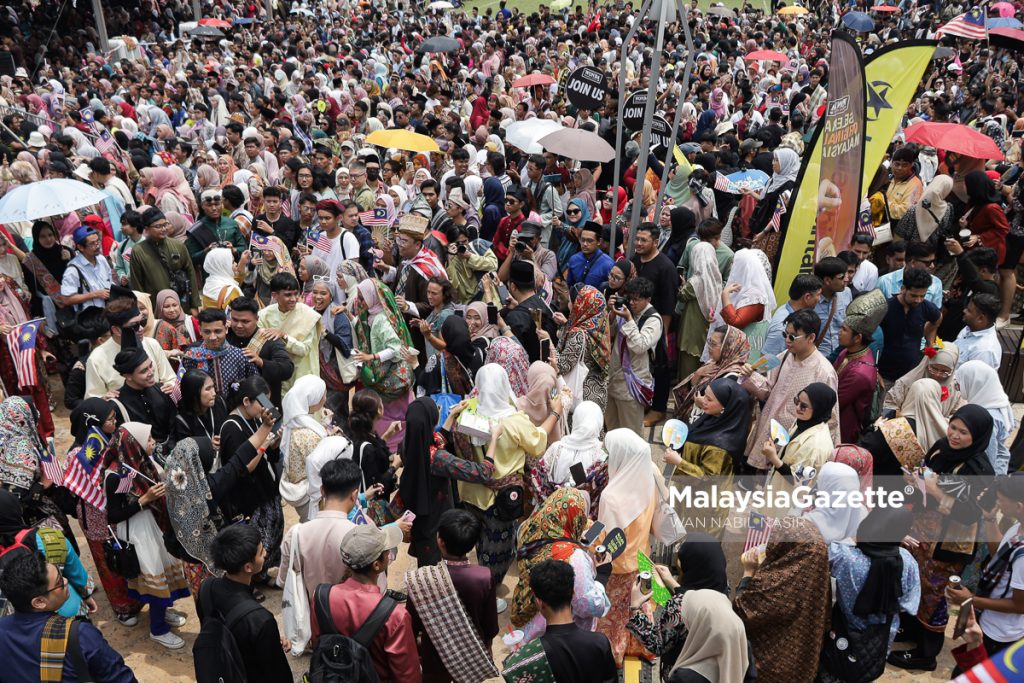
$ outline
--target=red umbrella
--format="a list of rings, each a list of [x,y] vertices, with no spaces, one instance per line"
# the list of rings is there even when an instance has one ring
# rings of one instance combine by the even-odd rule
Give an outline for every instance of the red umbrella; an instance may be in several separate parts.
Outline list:
[[[1003,160],[1004,156],[997,145],[991,138],[972,128],[961,124],[929,122],[922,122],[907,127],[904,132],[906,142],[911,142],[980,159]]]
[[[214,18],[203,18],[198,21],[199,25],[209,26],[219,28],[231,28],[232,26],[231,22],[222,19]]]
[[[888,5],[878,5],[870,8],[870,11],[880,12],[887,13],[892,13],[899,12],[899,8],[894,6]]]
[[[519,79],[512,83],[512,87],[517,88],[522,88],[535,86],[552,84],[556,82],[552,76],[540,73],[533,73]]]
[[[1024,31],[1018,29],[1008,28],[995,28],[989,30],[989,41],[992,46],[1022,52],[1024,52]]]
[[[787,63],[791,60],[786,54],[777,51],[769,50],[758,50],[744,55],[744,59],[750,61],[773,61]]]

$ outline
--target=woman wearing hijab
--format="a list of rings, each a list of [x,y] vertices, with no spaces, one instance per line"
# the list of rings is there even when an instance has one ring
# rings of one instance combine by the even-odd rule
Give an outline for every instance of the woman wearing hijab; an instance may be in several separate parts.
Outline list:
[[[736,380],[743,366],[748,362],[750,354],[750,345],[745,334],[740,330],[731,326],[722,326],[713,331],[708,342],[709,359],[707,363],[701,366],[674,388],[677,406],[676,415],[683,419],[690,419],[698,396],[713,382],[719,379]]]
[[[309,255],[302,258],[299,262],[297,277],[302,287],[303,296],[303,300],[306,305],[311,305],[312,298],[311,293],[313,285],[315,281],[320,281],[329,282],[331,270],[329,265],[322,259],[316,256]]]
[[[485,359],[490,343],[499,335],[497,325],[489,323],[488,305],[482,301],[476,301],[467,305],[464,315],[472,345],[481,359],[481,365]]]
[[[44,313],[52,324],[56,325],[55,308],[52,320],[47,311],[54,305],[52,297],[60,294],[60,287],[67,264],[75,255],[68,247],[61,245],[55,228],[45,221],[35,221],[32,225],[32,250],[22,262],[27,284],[34,297],[42,297],[42,306],[38,300],[32,306],[33,313]]]
[[[721,305],[716,309],[711,329],[727,324],[742,330],[750,344],[749,362],[754,364],[760,357],[760,350],[776,305],[774,290],[771,284],[770,275],[766,270],[762,260],[764,253],[756,249],[740,249],[735,255],[728,280],[721,292]],[[706,346],[701,360],[708,360],[708,350]]]
[[[826,543],[842,543],[853,537],[858,527],[868,511],[863,505],[853,503],[849,494],[860,491],[860,481],[856,471],[848,465],[830,460],[822,466],[815,480],[815,489],[830,496],[830,500],[852,501],[846,504],[817,507],[805,514],[804,518],[812,522],[818,529]]]
[[[215,308],[220,310],[227,311],[231,301],[243,294],[235,278],[234,261],[231,250],[226,248],[219,247],[208,251],[203,264],[203,269],[206,273],[201,298],[203,308]]]
[[[690,426],[688,437],[680,454],[670,448],[666,453],[666,461],[675,464],[679,473],[700,480],[713,476],[726,478],[725,486],[745,463],[744,451],[751,420],[751,402],[749,394],[733,380],[721,378],[713,381],[695,398],[702,413]]]
[[[608,190],[605,197],[601,203],[600,213],[602,222],[605,225],[612,223],[613,219],[612,211],[613,207],[613,199],[612,194],[614,191],[617,202],[615,205],[615,217],[621,216],[627,207],[628,201],[628,196],[624,187],[617,186]]]
[[[572,196],[573,200],[580,199],[590,215],[592,216],[597,213],[596,202],[596,182],[591,170],[582,168],[574,174],[573,179],[575,187],[575,191]]]
[[[697,243],[691,252],[688,276],[684,284],[679,288],[678,299],[682,307],[678,340],[680,353],[679,366],[682,377],[690,377],[701,368],[701,357],[706,344],[713,361],[714,360],[708,333],[709,327],[716,319],[716,312],[721,306],[723,283],[714,248],[711,244],[703,241]],[[745,340],[747,336],[736,330]],[[749,343],[746,343],[747,352],[749,356]]]
[[[986,453],[996,474],[1006,474],[1010,458],[1007,442],[1013,431],[1016,422],[1010,401],[1004,390],[996,369],[979,360],[971,360],[966,362],[957,369],[955,375],[963,400],[967,403],[979,406],[988,411],[993,420],[993,431],[989,442],[986,446]]]
[[[754,235],[756,240],[769,226],[780,200],[784,206],[788,206],[791,191],[794,187],[801,164],[800,155],[792,149],[780,147],[773,152],[773,174],[760,196],[749,223],[750,232]],[[769,239],[767,235],[763,238],[770,243],[774,242],[777,248],[778,236],[778,228],[772,228],[775,237]],[[750,190],[744,190],[745,195]],[[770,256],[775,255],[769,251]]]
[[[602,492],[607,483],[607,456],[601,436],[604,424],[603,410],[595,402],[583,401],[573,411],[571,432],[549,446],[542,458],[532,464],[529,474],[528,486],[536,501],[544,500],[560,487],[572,486],[588,494],[590,502],[590,516],[597,517]],[[575,482],[570,470],[577,464],[583,467],[586,477],[586,482]]]
[[[661,475],[652,461],[649,443],[631,429],[621,428],[609,431],[605,438],[605,446],[608,453],[608,483],[601,496],[598,519],[607,529],[622,528],[627,540],[625,551],[612,562],[612,574],[606,585],[606,590],[613,607],[606,616],[599,621],[598,630],[609,638],[617,666],[621,669],[627,650],[650,657],[625,629],[629,616],[630,596],[638,571],[637,552],[641,551],[650,555],[650,539],[655,510],[663,498]]]
[[[360,379],[364,386],[377,392],[384,403],[384,413],[378,421],[376,431],[382,436],[392,422],[403,420],[412,397],[410,389],[413,383],[413,370],[403,355],[403,350],[413,346],[409,331],[390,290],[376,279],[366,279],[357,284],[358,293],[353,310],[357,317],[354,323],[354,336],[358,350],[354,355],[364,363],[360,371]],[[402,437],[398,432],[388,438],[388,446],[396,451]]]
[[[279,486],[281,497],[295,508],[302,523],[308,520],[308,497],[306,481],[306,459],[322,438],[328,435],[327,429],[316,416],[326,404],[327,388],[325,382],[316,375],[305,375],[297,380],[282,399],[282,429],[280,454],[283,461],[283,470]]]
[[[888,637],[879,640],[868,637],[846,638],[848,644],[855,647],[866,642],[876,645],[876,650],[860,652],[854,651],[845,652],[870,667],[882,668],[887,651],[900,627],[900,611],[912,614],[917,611],[921,595],[921,586],[916,563],[910,552],[899,544],[910,531],[914,516],[908,509],[895,507],[879,507],[871,512],[858,526],[856,544],[834,543],[829,546],[829,559],[835,590],[831,627],[837,637],[846,637],[848,633],[866,634],[869,630],[884,630]],[[822,683],[837,683],[844,680],[844,672],[835,666],[835,659],[828,655],[833,642],[826,638],[826,654],[822,659],[818,675]],[[847,633],[837,632],[845,624]]]
[[[563,272],[568,266],[569,259],[579,251],[579,237],[580,231],[585,224],[590,221],[593,214],[583,198],[574,198],[569,201],[566,207],[564,220],[555,225],[555,231],[559,238],[556,255],[559,272]]]
[[[996,250],[998,263],[1002,264],[1005,258],[1006,246],[1006,237],[1009,233],[1009,224],[998,193],[993,182],[984,171],[972,171],[966,175],[965,182],[968,198],[966,211],[959,221],[959,229],[970,229],[972,236],[965,245],[968,249],[979,244]]]
[[[859,443],[873,455],[872,473],[881,476],[901,476],[904,469],[912,470],[920,466],[931,447],[946,434],[949,422],[943,413],[944,405],[949,399],[943,400],[944,389],[932,378],[922,378],[913,383],[896,416],[876,422],[876,430],[867,433]]]
[[[551,397],[558,392],[558,373],[551,364],[541,361],[536,361],[530,365],[527,375],[528,391],[525,395],[516,399],[517,408],[526,414],[536,427],[542,425],[549,415],[551,408]],[[548,437],[548,444],[554,444],[561,436],[561,425],[557,424]]]
[[[936,658],[943,646],[948,614],[945,591],[950,576],[961,574],[974,555],[977,529],[982,513],[977,499],[994,472],[986,452],[993,430],[993,420],[988,411],[980,406],[969,404],[957,410],[950,420],[947,436],[936,442],[926,455],[924,463],[932,472],[923,479],[928,502],[916,516],[909,536],[920,540],[910,551],[918,564],[921,580],[921,599],[916,618],[902,618],[903,639],[916,645],[913,649],[890,654],[887,662],[903,668],[931,671],[936,668]]]
[[[883,415],[893,416],[900,411],[911,386],[920,378],[929,378],[937,382],[946,397],[942,402],[942,415],[948,419],[964,402],[954,372],[959,364],[959,349],[954,343],[945,342],[942,348],[932,350],[926,349],[922,358],[918,365],[898,379],[886,395],[882,405]]]
[[[525,349],[515,337],[499,336],[489,344],[484,364],[496,364],[502,366],[506,371],[515,397],[521,397],[526,395],[528,391],[528,383],[529,359]]]
[[[759,680],[810,683],[815,679],[815,671],[829,623],[830,585],[828,548],[814,524],[802,518],[789,518],[775,528],[765,549],[763,562],[759,562],[759,552],[754,548],[743,556],[744,575],[737,587],[734,609],[744,623],[747,636],[752,646]]]
[[[958,228],[953,219],[953,206],[946,199],[951,193],[953,186],[953,179],[947,175],[938,175],[929,183],[916,203],[912,205],[894,227],[895,234],[909,242],[923,242],[929,244],[937,255],[935,275],[950,285],[955,270],[951,266],[955,261],[942,246],[946,239],[955,238]],[[940,274],[939,267],[944,268]]]
[[[107,497],[106,523],[113,527],[117,540],[129,543],[135,548],[141,572],[137,577],[128,579],[128,596],[150,606],[150,638],[168,649],[181,649],[185,642],[169,629],[185,624],[184,616],[168,610],[175,600],[188,596],[188,586],[181,562],[172,557],[165,548],[164,534],[170,531],[165,500],[166,487],[152,457],[156,444],[151,435],[151,425],[127,421],[116,433],[105,458],[106,473],[103,486]]]
[[[624,289],[626,284],[635,277],[635,267],[631,261],[624,258],[617,261],[610,270],[608,276],[608,285],[605,290],[604,295],[606,301],[610,301],[615,296],[620,296],[624,297]]]
[[[557,367],[559,375],[566,376],[581,363],[588,371],[582,385],[582,400],[590,400],[605,408],[607,402],[608,380],[608,370],[610,359],[610,338],[607,305],[603,295],[593,286],[582,286],[573,303],[571,313],[565,328],[560,332],[557,353]]]
[[[173,326],[178,334],[189,344],[193,344],[201,339],[199,332],[197,318],[184,312],[179,295],[173,290],[167,289],[159,291],[156,297],[156,304],[154,313],[157,317]]]
[[[579,541],[589,526],[587,498],[581,491],[571,487],[558,489],[545,499],[519,529],[517,563],[519,579],[514,589],[510,619],[512,625],[524,631],[523,643],[543,635],[546,629],[546,621],[538,610],[534,594],[529,585],[531,569],[546,560],[564,561],[573,567],[575,576],[572,603],[573,622],[583,631],[594,631],[598,619],[606,614],[611,605],[601,583],[597,581],[595,561]]]
[[[143,203],[155,206],[165,213],[170,212],[175,212],[195,218],[198,214],[198,207],[186,180],[180,168],[176,166],[170,167],[154,167],[141,170],[141,174],[148,176],[152,183],[143,196]]]
[[[678,263],[682,257],[688,242],[695,235],[696,223],[696,215],[689,208],[682,206],[675,206],[671,207],[664,207],[663,211],[668,209],[670,231],[666,242],[661,251],[674,263]]]
[[[495,176],[491,176],[483,180],[483,204],[482,209],[480,238],[488,241],[493,240],[499,224],[506,214],[504,203],[505,197],[505,190],[499,178]]]
[[[255,290],[255,299],[262,309],[272,304],[272,297],[270,289],[270,282],[275,275],[285,272],[294,274],[293,267],[288,247],[278,237],[273,235],[264,234],[260,236],[267,242],[263,245],[253,241],[253,245],[258,249],[258,255],[253,257],[251,262],[255,265],[255,269],[246,278],[246,283]],[[255,225],[254,232],[259,232]]]
[[[810,467],[819,472],[832,455],[834,446],[829,427],[829,422],[837,401],[836,391],[824,383],[812,383],[799,392],[793,399],[796,409],[796,422],[790,433],[790,441],[779,452],[775,442],[770,439],[764,442],[761,452],[775,471],[771,484],[781,487],[785,478],[791,479],[798,467]]]
[[[419,566],[436,565],[441,558],[436,539],[441,514],[452,507],[452,487],[449,479],[433,474],[431,467],[432,454],[444,442],[434,434],[439,417],[437,406],[430,398],[422,397],[409,404],[403,436],[402,459],[403,467],[396,502],[400,502],[402,507],[416,514],[412,527],[409,554],[416,558]]]

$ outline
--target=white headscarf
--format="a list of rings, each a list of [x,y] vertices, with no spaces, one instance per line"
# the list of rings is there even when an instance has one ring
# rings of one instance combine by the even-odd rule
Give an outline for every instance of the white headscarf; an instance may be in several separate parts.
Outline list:
[[[916,205],[914,218],[921,241],[927,241],[938,227],[938,222],[942,220],[948,209],[946,198],[952,191],[954,183],[952,177],[945,175],[938,175],[926,187]],[[923,204],[926,199],[930,203],[926,209]]]
[[[283,413],[282,420],[284,424],[281,441],[281,455],[286,464],[288,461],[292,431],[306,427],[322,438],[327,435],[326,430],[322,424],[309,413],[310,408],[320,402],[326,395],[326,384],[320,377],[313,375],[304,375],[297,380],[284,397],[282,403]],[[307,496],[305,483],[294,484],[287,482],[286,478],[282,477],[280,487],[283,499],[297,506],[303,504]]]
[[[795,182],[801,165],[801,159],[799,154],[795,151],[789,148],[784,148],[780,147],[774,151],[774,158],[779,161],[780,171],[773,174],[764,192],[766,195],[776,191],[784,184],[789,181]]]
[[[708,242],[698,242],[693,248],[691,255],[688,282],[692,284],[701,313],[705,319],[711,321],[714,317],[712,312],[721,309],[721,296],[723,288],[722,276],[718,264],[714,247]]]
[[[1006,428],[1012,428],[1014,421],[1011,403],[1001,384],[997,371],[982,361],[978,360],[969,360],[962,365],[954,372],[963,399],[966,403],[977,404],[990,412],[994,420],[1001,419]]]
[[[805,518],[814,523],[827,543],[842,541],[855,535],[856,530],[867,511],[863,506],[853,506],[844,501],[842,505],[817,508],[806,514]],[[831,494],[837,492],[851,493],[860,491],[859,477],[856,471],[847,464],[836,462],[826,462],[817,476],[815,485],[818,491]]]
[[[608,456],[608,481],[600,500],[598,518],[608,529],[619,528],[624,530],[648,508],[655,493],[655,479],[659,475],[651,459],[651,452],[649,443],[629,428],[619,428],[606,433],[605,446]]]
[[[353,449],[351,441],[344,436],[336,435],[323,438],[306,460],[307,492],[309,500],[309,508],[307,518],[311,520],[317,517],[318,505],[321,498],[321,490],[322,481],[320,473],[324,465],[335,459],[351,460],[353,456]]]
[[[507,372],[503,366],[495,363],[490,363],[481,367],[476,376],[476,384],[478,391],[478,401],[477,414],[492,420],[499,420],[516,412],[516,397],[512,389]]]
[[[913,419],[915,423],[915,432],[919,445],[923,451],[928,452],[935,443],[947,435],[948,421],[943,413],[942,404],[942,387],[933,379],[926,377],[917,380],[911,384],[899,409],[899,414],[904,417]]]
[[[595,462],[607,458],[600,436],[604,421],[603,412],[599,405],[591,401],[582,401],[573,412],[572,432],[549,447],[543,459],[548,468],[548,478],[552,484],[561,485],[571,482],[570,469],[574,464],[580,464],[588,471]]]
[[[202,292],[204,296],[215,302],[219,300],[222,291],[225,287],[230,288],[229,294],[225,296],[225,301],[230,294],[230,290],[237,290],[241,294],[240,290],[234,277],[233,264],[233,258],[230,250],[226,248],[215,248],[208,253],[202,267],[207,274]]]
[[[765,305],[762,320],[770,320],[777,306],[775,297],[768,273],[766,273],[759,255],[754,249],[742,249],[736,252],[726,287],[736,282],[741,287],[739,291],[732,299],[733,307],[738,310],[745,306],[760,304]],[[719,311],[716,315],[716,320],[720,324],[724,324]]]

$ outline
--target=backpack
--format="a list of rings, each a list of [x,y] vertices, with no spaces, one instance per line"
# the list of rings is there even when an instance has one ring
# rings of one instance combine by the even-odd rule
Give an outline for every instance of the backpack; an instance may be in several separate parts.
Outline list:
[[[657,360],[664,360],[668,357],[665,339],[665,330],[663,329],[655,346],[653,349],[648,349],[649,367],[653,374]],[[656,309],[652,308],[642,315],[636,323],[639,330],[642,330],[645,323],[654,316],[660,316]]]
[[[207,579],[201,586],[199,593],[199,603],[204,617],[199,634],[192,648],[195,673],[197,683],[247,683],[246,669],[231,628],[247,615],[263,607],[252,598],[234,606],[225,617],[215,610],[211,594],[211,580]]]
[[[333,585],[325,583],[318,586],[315,591],[315,606],[317,622],[320,627],[320,636],[310,662],[310,669],[305,679],[310,683],[379,683],[379,677],[373,665],[368,648],[379,631],[387,621],[397,604],[397,600],[387,591],[358,631],[351,637],[338,633],[330,612],[329,597]]]

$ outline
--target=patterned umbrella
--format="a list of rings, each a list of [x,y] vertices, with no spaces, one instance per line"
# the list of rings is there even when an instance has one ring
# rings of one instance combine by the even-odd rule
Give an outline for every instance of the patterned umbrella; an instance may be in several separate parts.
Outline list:
[[[108,196],[105,192],[80,181],[65,179],[48,179],[19,186],[9,192],[0,199],[0,223],[7,223],[36,220],[53,216],[67,214],[78,209],[103,202]]]

